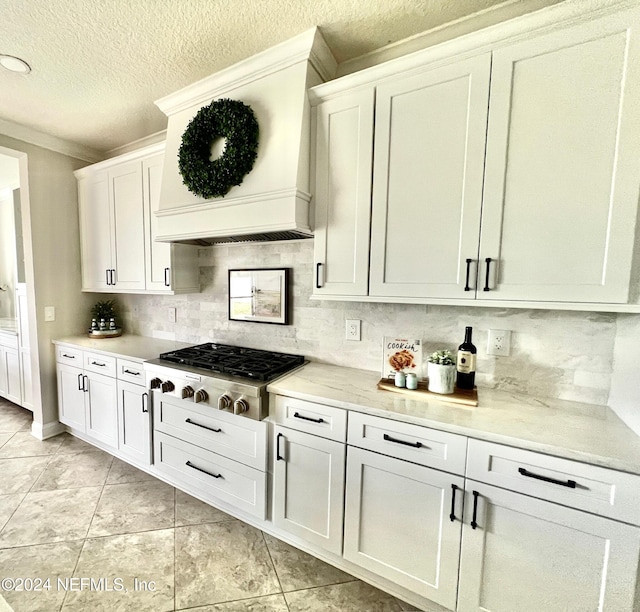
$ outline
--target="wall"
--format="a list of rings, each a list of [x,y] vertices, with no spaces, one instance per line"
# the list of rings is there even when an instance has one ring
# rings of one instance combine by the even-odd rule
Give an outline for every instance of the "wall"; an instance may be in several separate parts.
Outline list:
[[[200,249],[202,293],[182,296],[120,296],[127,328],[135,333],[175,339],[192,343],[215,341],[302,354],[314,360],[350,367],[377,370],[381,369],[382,339],[387,334],[425,339],[424,354],[439,348],[455,349],[463,339],[465,326],[472,325],[478,353],[478,384],[547,397],[606,404],[610,388],[617,319],[616,314],[555,311],[318,301],[310,299],[313,270],[313,243],[310,239],[280,243],[219,245]],[[235,268],[278,267],[293,267],[292,280],[293,324],[285,326],[227,321],[227,269]],[[512,330],[512,354],[508,357],[486,356],[486,333],[489,328]],[[345,318],[362,319],[362,342],[344,341]],[[177,324],[168,323],[167,310],[171,306],[177,307]]]
[[[33,373],[39,372],[39,377],[34,382],[34,418],[33,433],[40,437],[49,435],[59,428],[57,417],[57,398],[55,368],[55,354],[51,339],[80,332],[79,322],[86,320],[88,311],[95,296],[80,293],[80,257],[76,182],[73,171],[87,163],[68,156],[0,134],[0,147],[26,154],[26,164],[21,165],[21,192],[25,254],[25,272],[30,307],[29,318]],[[44,305],[56,307],[56,322],[44,322]],[[25,161],[23,154],[21,164]]]

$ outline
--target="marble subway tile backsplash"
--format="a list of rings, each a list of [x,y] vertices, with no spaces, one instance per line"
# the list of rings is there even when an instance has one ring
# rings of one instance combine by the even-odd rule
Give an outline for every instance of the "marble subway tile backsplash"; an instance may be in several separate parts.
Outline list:
[[[218,245],[199,249],[202,293],[177,296],[118,295],[123,308],[125,329],[133,333],[196,343],[213,341],[302,354],[316,361],[377,371],[381,369],[382,339],[385,335],[399,335],[424,339],[424,355],[441,348],[455,349],[463,339],[465,326],[473,326],[473,340],[478,349],[477,385],[533,394],[532,395],[601,404],[607,404],[612,371],[617,315],[609,313],[421,305],[322,301],[310,299],[313,275],[313,240],[302,240],[278,243]],[[291,267],[291,325],[286,326],[228,321],[228,269]],[[512,330],[511,355],[498,357],[486,355],[487,329]],[[360,319],[362,323],[362,341],[345,341],[345,319]],[[177,308],[177,323],[168,322],[168,307]]]

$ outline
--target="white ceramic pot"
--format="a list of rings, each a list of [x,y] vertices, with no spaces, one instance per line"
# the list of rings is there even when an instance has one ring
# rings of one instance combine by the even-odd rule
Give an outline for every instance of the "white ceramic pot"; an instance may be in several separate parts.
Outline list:
[[[444,394],[452,394],[455,388],[456,370],[456,365],[445,365],[430,363],[427,364],[428,384],[428,390],[435,393]]]

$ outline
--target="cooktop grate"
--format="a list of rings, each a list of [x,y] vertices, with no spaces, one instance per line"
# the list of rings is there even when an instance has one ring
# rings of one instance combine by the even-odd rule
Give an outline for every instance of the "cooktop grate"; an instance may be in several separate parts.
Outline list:
[[[303,356],[215,343],[207,343],[161,354],[160,359],[170,362],[193,367],[205,369],[215,373],[222,373],[262,381],[268,381],[300,365],[304,364],[305,360]]]

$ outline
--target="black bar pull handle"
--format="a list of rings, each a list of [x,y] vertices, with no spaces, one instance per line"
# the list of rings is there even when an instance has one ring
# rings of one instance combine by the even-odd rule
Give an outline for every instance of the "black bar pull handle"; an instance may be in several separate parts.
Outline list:
[[[478,492],[474,490],[472,493],[474,498],[473,503],[473,514],[471,524],[472,529],[476,530],[477,526],[477,509],[479,493]]]
[[[106,367],[106,364],[104,363],[100,363],[94,360],[94,361],[91,362],[91,365],[95,365],[101,367]]]
[[[149,411],[148,406],[148,402],[149,394],[145,392],[146,393],[143,393],[141,397],[142,405],[142,412],[144,413],[148,413]]]
[[[320,283],[320,271],[321,267],[323,264],[319,262],[317,263],[316,264],[316,288],[319,289],[323,287]]]
[[[82,374],[78,374],[78,390],[80,391],[84,391],[83,384],[83,376]]]
[[[296,418],[316,423],[325,423],[324,419],[320,418],[315,419],[317,418],[308,417],[301,415],[297,412],[295,412],[293,416]]]
[[[455,513],[455,505],[456,491],[457,491],[459,487],[457,485],[453,484],[451,486],[452,491],[451,492],[451,508],[450,515],[449,517],[451,522],[454,522],[456,518]]]
[[[64,353],[63,352],[62,357],[70,359],[75,359],[75,356],[73,355],[71,355]]]
[[[187,423],[213,432],[218,433],[222,431],[220,428],[212,428],[201,424],[191,420],[192,419],[189,418],[185,419],[186,424]]]
[[[486,265],[486,269],[485,286],[483,290],[486,292],[490,291],[489,283],[490,273],[490,265],[492,261],[492,259],[490,258],[486,258],[485,261]]]
[[[110,278],[110,270],[108,269],[105,270],[106,274],[106,285],[111,285]]]
[[[214,474],[193,464],[189,461],[187,461],[186,464],[189,467],[196,470],[208,475],[214,478],[222,478],[222,474]]]
[[[82,385],[82,390],[85,392],[89,392],[88,383],[88,378],[86,375],[82,375],[83,384]]]
[[[576,481],[569,479],[565,481],[559,480],[549,477],[533,473],[529,471],[524,468],[519,468],[518,471],[521,475],[558,485],[570,488],[576,488]]]
[[[128,369],[124,369],[123,372],[124,373],[136,376],[140,376],[141,374],[140,372],[134,371]]]
[[[111,283],[114,287],[116,284],[115,276],[116,272],[116,269],[111,269]]]
[[[164,282],[165,286],[169,287],[170,285],[170,268],[168,267],[167,266],[164,270]]]
[[[464,291],[470,291],[471,289],[469,285],[470,271],[470,267],[473,260],[467,257],[466,262],[466,277]]]
[[[410,442],[394,438],[385,433],[382,438],[386,441],[389,441],[400,444],[416,448],[422,448],[424,445],[420,442]]]
[[[276,447],[276,460],[285,460],[284,455],[283,457],[280,453],[280,442],[281,438],[284,438],[284,436],[281,432],[277,434]]]

